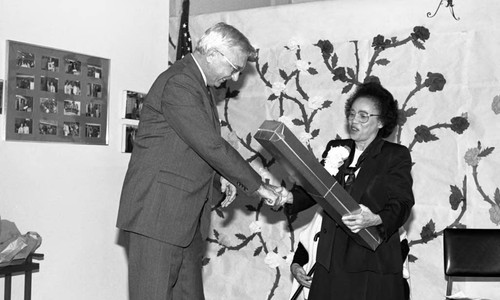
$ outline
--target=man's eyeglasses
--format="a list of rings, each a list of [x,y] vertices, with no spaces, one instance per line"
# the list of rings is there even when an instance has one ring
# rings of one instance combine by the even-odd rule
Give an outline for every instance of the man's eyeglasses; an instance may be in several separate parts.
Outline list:
[[[359,122],[362,123],[366,123],[368,122],[370,117],[373,116],[381,116],[378,114],[370,114],[366,112],[360,111],[361,112],[357,112],[353,110],[352,110],[348,113],[347,118],[349,120],[354,120],[357,114],[359,117]]]
[[[230,74],[233,75],[242,71],[243,69],[243,67],[237,66],[230,61],[221,51],[217,50],[216,50],[229,64],[233,69],[233,72]]]

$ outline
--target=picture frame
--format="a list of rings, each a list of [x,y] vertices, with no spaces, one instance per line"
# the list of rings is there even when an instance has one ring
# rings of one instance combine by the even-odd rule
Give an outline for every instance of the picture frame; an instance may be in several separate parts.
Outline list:
[[[122,153],[131,153],[133,149],[136,134],[138,129],[138,125],[134,124],[123,124],[122,145]]]
[[[16,41],[7,40],[8,56],[8,72],[6,84],[5,110],[6,118],[6,140],[17,141],[57,142],[96,145],[108,145],[108,97],[109,93],[108,82],[110,63],[109,59]]]
[[[2,79],[0,79],[0,114],[4,113],[3,112],[3,84],[4,84]]]
[[[123,92],[123,96],[125,105],[125,111],[123,117],[124,119],[139,120],[140,116],[140,114],[146,94],[144,93],[138,92],[136,91],[126,90]]]

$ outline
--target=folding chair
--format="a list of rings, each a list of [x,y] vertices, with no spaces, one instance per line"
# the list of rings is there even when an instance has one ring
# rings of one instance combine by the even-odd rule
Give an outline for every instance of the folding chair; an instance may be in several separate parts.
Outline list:
[[[451,295],[453,281],[461,277],[463,281],[467,281],[467,277],[481,278],[482,277],[500,277],[500,230],[496,229],[466,229],[446,228],[444,231],[444,270],[447,281],[447,286],[446,295]]]

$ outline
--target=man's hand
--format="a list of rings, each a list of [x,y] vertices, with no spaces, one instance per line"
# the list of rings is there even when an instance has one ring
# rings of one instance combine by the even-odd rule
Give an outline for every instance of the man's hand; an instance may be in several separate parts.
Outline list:
[[[297,281],[298,282],[302,285],[307,288],[310,288],[311,284],[312,277],[311,276],[307,276],[307,274],[303,267],[296,263],[292,263],[291,267],[290,268],[292,274]]]
[[[270,206],[273,206],[280,201],[280,195],[279,190],[280,192],[281,187],[273,186],[269,184],[265,183],[262,183],[262,184],[257,191],[257,195],[258,194],[260,198],[264,199],[266,204]]]
[[[226,207],[233,202],[237,195],[237,190],[235,186],[231,183],[221,176],[220,178],[221,188],[221,192],[226,194],[226,198],[222,201],[221,205],[222,207]]]

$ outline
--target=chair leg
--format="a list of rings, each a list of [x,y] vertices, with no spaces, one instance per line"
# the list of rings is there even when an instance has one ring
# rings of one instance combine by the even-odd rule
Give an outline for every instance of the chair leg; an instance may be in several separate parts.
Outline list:
[[[6,274],[5,277],[4,297],[4,300],[10,300],[11,298],[11,287],[12,279],[11,274]]]
[[[448,277],[447,282],[447,287],[446,296],[447,296],[451,295],[452,291],[452,283],[453,281],[451,277]]]

